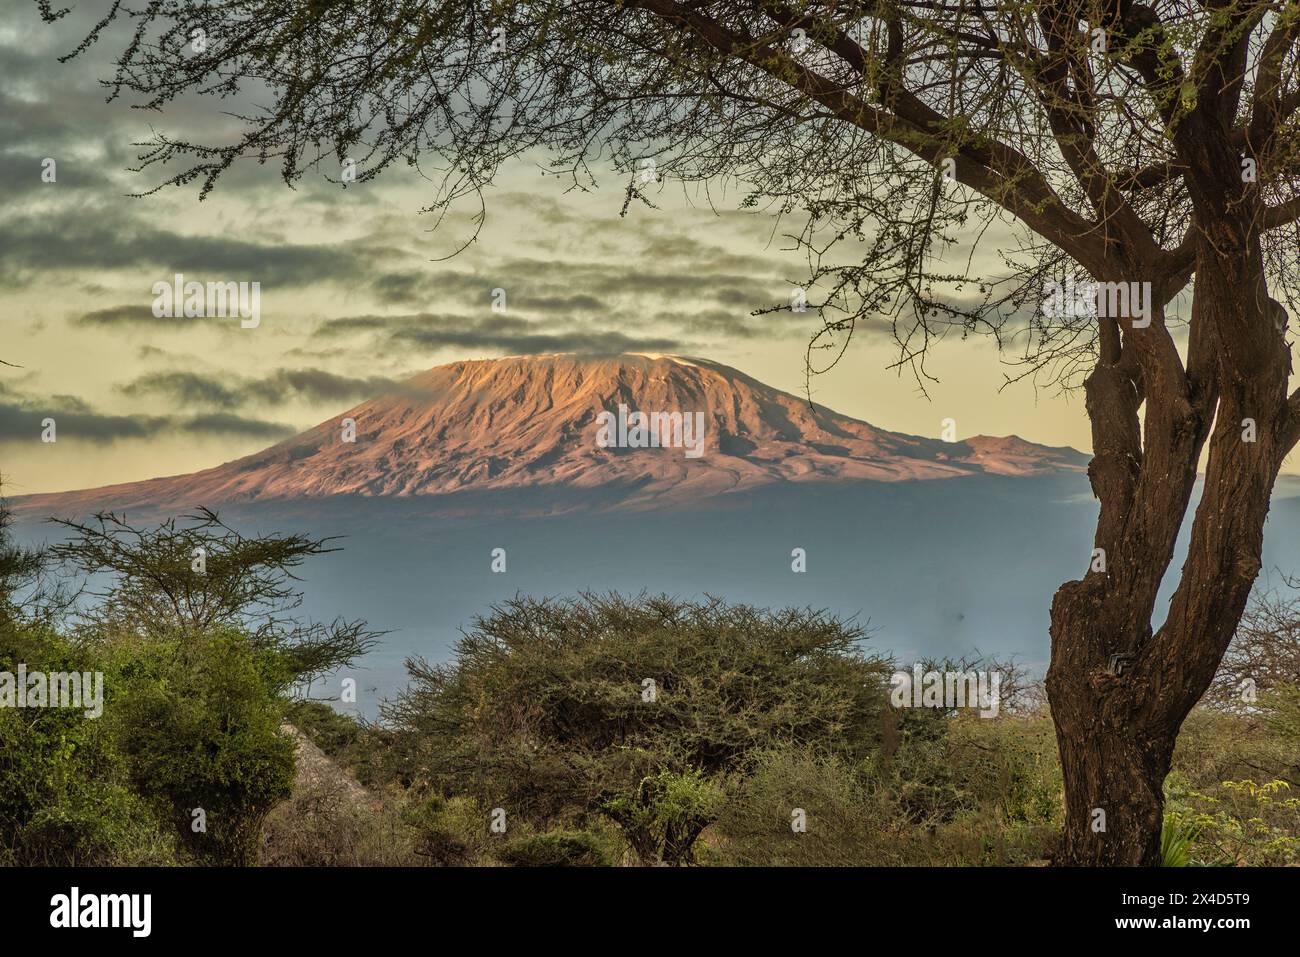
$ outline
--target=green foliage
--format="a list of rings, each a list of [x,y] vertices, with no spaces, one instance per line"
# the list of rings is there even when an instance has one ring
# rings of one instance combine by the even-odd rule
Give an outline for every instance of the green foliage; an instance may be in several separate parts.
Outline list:
[[[768,611],[717,601],[681,602],[665,597],[586,596],[569,602],[517,599],[476,620],[447,666],[408,661],[413,685],[383,713],[393,727],[394,775],[439,794],[468,794],[484,805],[510,807],[512,818],[542,830],[600,813],[616,818],[645,860],[690,860],[688,844],[708,820],[703,812],[722,777],[742,769],[756,752],[781,741],[826,747],[851,757],[870,754],[881,736],[887,664],[860,652],[860,630],[821,613],[797,610]]]
[[[365,787],[382,788],[388,778],[389,769],[385,765],[391,734],[375,724],[363,723],[354,716],[338,712],[323,701],[298,699],[289,703],[286,712],[286,720],[305,735],[330,758],[351,774]]]
[[[1284,685],[1267,692],[1260,696],[1260,705],[1263,710],[1265,723],[1272,734],[1290,742],[1300,741],[1300,685]]]
[[[930,717],[904,711],[884,750],[856,764],[834,755],[801,748],[779,747],[764,753],[749,773],[736,781],[716,825],[705,834],[714,838],[716,860],[726,864],[768,866],[1006,865],[1041,862],[1046,857],[1062,817],[1060,778],[1052,727],[1045,715],[991,719]],[[799,832],[792,827],[792,810],[802,809],[806,830]]]
[[[1048,857],[1063,818],[1062,785],[1054,731],[1045,712],[1021,716],[1005,714],[993,720],[966,714],[932,722],[925,735],[910,735],[905,721],[897,750],[872,766],[871,785],[890,799],[884,818],[897,836],[889,859],[895,864],[961,865],[1001,865],[1039,863]]]
[[[280,729],[291,685],[354,660],[375,637],[359,621],[307,626],[286,615],[301,602],[291,573],[308,557],[328,551],[323,541],[297,536],[244,537],[208,511],[142,531],[111,515],[99,515],[94,524],[63,523],[75,536],[50,551],[68,570],[97,575],[108,584],[72,630],[60,635],[36,605],[19,607],[19,592],[32,585],[46,564],[45,556],[11,545],[6,514],[0,506],[0,667],[13,670],[22,662],[32,671],[103,671],[105,690],[102,718],[87,718],[81,710],[44,708],[0,712],[0,860],[60,864],[164,863],[179,859],[218,864],[247,864],[256,860],[262,823],[273,807],[290,795],[294,774],[294,744]],[[355,746],[359,729],[342,718],[302,708],[298,713],[340,749]]]
[[[868,776],[838,756],[784,744],[757,755],[750,772],[736,781],[706,838],[710,842],[716,863],[735,866],[845,866],[892,861],[893,826],[900,821],[899,811],[886,794],[872,788]],[[794,828],[796,811],[802,812],[806,830],[799,834]]]
[[[215,629],[208,633],[149,645],[149,653],[121,674],[126,685],[113,714],[135,789],[153,803],[160,816],[173,822],[185,846],[201,861],[216,864],[247,864],[255,860],[258,833],[265,815],[290,793],[294,771],[293,744],[279,729],[283,705],[275,693],[283,678],[280,661],[272,654],[251,649],[245,635],[233,629]],[[194,829],[198,808],[206,819],[206,831]]]
[[[1180,776],[1167,783],[1168,803],[1165,823],[1166,833],[1173,827],[1182,838],[1175,848],[1184,863],[1238,866],[1288,866],[1300,863],[1300,798],[1291,795],[1291,785],[1282,779],[1259,784],[1252,780],[1224,781],[1200,789],[1191,787]]]
[[[1062,778],[1056,749],[1055,732],[1045,714],[1027,718],[1009,716],[995,721],[966,716],[950,722],[949,762],[957,771],[964,792],[970,796],[967,804],[995,808],[1009,826],[1059,827],[1063,821]]]
[[[585,831],[556,831],[523,837],[508,842],[495,852],[496,859],[505,864],[518,867],[589,867],[610,866],[614,863],[607,842],[601,836]]]
[[[434,794],[411,805],[404,814],[404,821],[415,830],[415,853],[434,866],[460,866],[474,863],[487,855],[491,846],[488,811],[472,798],[464,795],[447,798]]]
[[[1292,790],[1299,786],[1297,756],[1300,752],[1300,693],[1294,685],[1283,685],[1261,693],[1255,706],[1247,712],[1229,711],[1214,706],[1197,708],[1185,723],[1175,755],[1173,772],[1165,782],[1166,818],[1196,832],[1189,851],[1191,864],[1242,866],[1279,866],[1300,863],[1300,800]]]
[[[285,719],[305,734],[323,751],[332,758],[338,759],[346,754],[361,741],[363,728],[355,719],[348,715],[340,713],[322,701],[300,699],[289,703],[285,711]]]
[[[337,620],[330,624],[304,623],[291,616],[303,601],[293,573],[310,557],[330,553],[329,540],[297,535],[246,536],[222,522],[216,513],[203,508],[179,522],[172,518],[153,528],[135,528],[121,516],[101,512],[92,523],[56,521],[74,535],[50,549],[50,556],[71,570],[109,580],[106,588],[94,593],[99,602],[86,613],[87,633],[99,636],[122,635],[162,641],[222,629],[240,629],[255,649],[276,652],[284,665],[282,683],[303,682],[353,662],[373,646],[379,635],[360,621]]]
[[[344,789],[323,781],[298,783],[291,798],[274,809],[263,824],[258,860],[264,866],[417,866],[425,862],[415,851],[417,832],[404,817],[399,806],[387,801],[360,803]]]
[[[681,773],[664,770],[655,775],[644,778],[629,792],[612,796],[601,805],[601,810],[620,826],[628,842],[643,862],[682,865],[694,862],[694,845],[701,832],[715,817],[724,797],[722,789],[697,769]]]
[[[1199,828],[1180,822],[1176,816],[1166,815],[1162,823],[1161,846],[1161,867],[1186,867],[1191,861],[1191,849],[1199,834]]]
[[[8,531],[11,525],[11,517],[0,501],[0,629],[25,616],[36,597],[29,592],[36,584],[45,566],[47,557],[42,551],[20,546],[14,543]]]
[[[858,629],[818,613],[655,598],[584,597],[568,602],[515,600],[476,621],[447,666],[411,662],[412,687],[385,712],[389,726],[362,724],[319,701],[289,700],[294,680],[359,648],[348,636],[316,642],[291,621],[259,616],[192,581],[177,614],[141,618],[172,600],[146,591],[174,587],[174,577],[133,582],[125,599],[110,589],[100,609],[69,630],[32,596],[45,559],[9,545],[0,507],[0,670],[104,672],[103,717],[68,708],[0,709],[0,865],[226,864],[603,866],[619,862],[780,866],[1042,864],[1062,824],[1061,775],[1048,714],[1012,709],[991,720],[956,711],[888,708],[885,680],[892,664],[863,654]],[[1249,709],[1201,706],[1186,721],[1167,783],[1163,857],[1168,866],[1300,864],[1300,798],[1296,798],[1300,689],[1280,683]],[[294,743],[280,729],[286,719],[372,788],[367,794],[328,779],[294,781]],[[117,576],[154,567],[140,544],[98,542],[111,562],[68,551]],[[508,834],[493,834],[488,824],[497,806],[508,811]],[[277,538],[262,555],[272,561],[285,543]],[[206,831],[191,826],[202,808]]]
[[[161,831],[150,807],[129,789],[125,767],[107,722],[85,718],[84,709],[47,708],[0,708],[0,862],[25,865],[102,865],[163,864],[175,860],[171,835]],[[31,671],[95,670],[99,664],[58,634],[42,626],[11,623],[0,625],[0,671],[15,672],[21,662]]]

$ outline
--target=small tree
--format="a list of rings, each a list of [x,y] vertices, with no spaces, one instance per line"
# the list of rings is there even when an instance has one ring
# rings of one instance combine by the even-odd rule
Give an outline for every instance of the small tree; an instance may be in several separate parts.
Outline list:
[[[409,782],[448,794],[470,793],[481,805],[541,827],[601,814],[619,823],[633,849],[647,862],[690,862],[696,838],[712,819],[726,775],[743,769],[757,751],[781,742],[822,746],[853,760],[879,746],[886,703],[885,663],[861,652],[859,628],[818,612],[793,609],[769,611],[712,599],[693,603],[665,597],[586,596],[568,602],[519,598],[494,608],[462,636],[448,665],[408,661],[412,686],[382,713],[393,724],[399,765]]]
[[[136,528],[121,516],[100,512],[91,523],[51,520],[74,534],[71,540],[52,546],[49,556],[89,576],[107,576],[107,584],[88,593],[98,601],[83,612],[90,633],[101,635],[135,635],[146,639],[203,634],[215,629],[232,628],[243,632],[254,649],[275,651],[284,663],[286,680],[302,682],[353,662],[371,648],[382,633],[368,629],[363,621],[336,620],[331,623],[302,623],[292,614],[304,600],[294,573],[309,557],[330,553],[332,539],[315,539],[299,534],[248,537],[222,522],[216,513],[204,508],[178,522],[174,517],[151,529]]]
[[[724,802],[723,788],[697,770],[678,774],[667,770],[642,779],[631,791],[615,795],[601,804],[601,810],[618,824],[629,844],[642,861],[676,865],[693,863],[695,844],[703,830],[713,822]]]
[[[134,791],[148,800],[159,818],[171,824],[182,845],[200,860],[220,864],[246,864],[255,861],[258,833],[268,812],[289,794],[294,775],[294,743],[280,732],[291,686],[353,662],[371,647],[379,635],[360,621],[303,625],[292,613],[303,602],[294,573],[307,558],[328,552],[327,541],[299,535],[246,536],[222,522],[215,513],[201,508],[197,514],[142,530],[111,514],[97,515],[93,523],[57,522],[74,537],[49,549],[52,557],[97,583],[84,593],[97,601],[82,611],[75,636],[104,660],[113,692],[105,714]]]
[[[136,791],[152,802],[161,819],[171,822],[183,845],[201,862],[222,865],[248,865],[255,862],[261,825],[272,808],[290,795],[294,778],[294,744],[280,732],[283,704],[276,691],[285,680],[275,654],[251,649],[241,632],[213,626],[205,633],[152,642],[147,652],[134,656],[124,674],[110,715]]]
[[[41,591],[42,577],[49,557],[43,550],[19,545],[13,539],[11,532],[12,518],[4,502],[0,499],[0,629],[9,626],[21,618],[30,618],[48,594]]]
[[[1272,586],[1258,588],[1241,621],[1206,697],[1218,705],[1238,709],[1255,705],[1260,694],[1287,687],[1300,688],[1300,578],[1283,575],[1280,587]]]

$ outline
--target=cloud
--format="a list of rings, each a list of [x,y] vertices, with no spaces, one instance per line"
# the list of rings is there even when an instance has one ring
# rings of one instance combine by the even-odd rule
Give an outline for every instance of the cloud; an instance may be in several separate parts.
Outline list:
[[[156,435],[166,426],[166,419],[159,417],[110,415],[84,411],[80,408],[61,408],[56,404],[0,402],[0,441],[11,442],[25,441],[36,443],[41,441],[44,420],[51,417],[55,422],[57,441],[82,440],[97,444],[105,444],[124,439],[145,439]]]
[[[218,413],[188,416],[126,415],[96,411],[79,398],[68,396],[30,397],[16,395],[12,389],[5,389],[0,404],[0,442],[41,442],[44,419],[54,419],[57,442],[88,442],[99,445],[129,440],[147,440],[169,432],[193,435],[280,438],[297,432],[292,426],[226,413]]]
[[[224,384],[223,377],[189,372],[157,372],[141,376],[117,390],[131,397],[154,395],[164,396],[181,403],[204,405],[228,409],[238,406],[242,400],[238,392]]]
[[[161,319],[153,315],[151,302],[146,304],[123,304],[90,311],[75,317],[72,321],[75,325],[94,327],[107,327],[129,325],[150,325],[164,327],[169,324],[180,330],[186,322],[179,322],[174,318]]]
[[[518,258],[493,265],[490,273],[484,274],[447,270],[391,270],[370,281],[369,288],[382,305],[488,308],[492,303],[492,289],[504,289],[509,308],[550,315],[610,313],[617,304],[660,307],[667,298],[689,310],[715,304],[751,310],[788,297],[790,286],[769,262],[752,257],[734,257],[718,255],[718,259],[752,268],[755,272],[718,271],[705,259],[681,258],[690,263],[690,270],[643,268],[641,256],[617,264],[593,261],[542,260]],[[707,248],[696,245],[701,256]]]
[[[607,311],[608,307],[604,302],[596,297],[585,294],[577,294],[566,296],[544,296],[524,301],[526,306],[531,311],[551,313],[600,312]]]
[[[181,404],[228,410],[254,402],[276,403],[296,399],[317,402],[349,401],[368,398],[391,391],[396,386],[396,380],[383,376],[349,377],[314,368],[291,369],[283,368],[261,377],[240,377],[227,374],[204,374],[187,371],[154,372],[143,375],[117,388],[122,394],[133,397],[160,396]]]
[[[297,433],[297,429],[285,424],[243,417],[229,413],[210,413],[174,421],[172,426],[183,432],[196,435],[241,436],[274,439],[283,438]]]
[[[685,308],[695,308],[709,303],[757,308],[788,295],[788,284],[770,263],[751,259],[744,260],[751,265],[762,264],[762,270],[751,274],[710,270],[705,262],[693,261],[689,270],[646,268],[641,259],[634,256],[631,263],[579,262],[518,258],[505,262],[494,270],[495,284],[507,290],[511,305],[526,309],[535,308],[533,302],[562,304],[565,297],[582,296],[604,309],[608,300],[648,299],[658,305],[670,298]]]
[[[265,377],[249,381],[240,390],[255,399],[278,402],[293,398],[324,402],[363,399],[390,391],[397,385],[396,380],[384,376],[352,377],[335,374],[323,369],[280,369]]]
[[[394,334],[393,339],[430,348],[456,347],[474,349],[493,349],[520,355],[567,353],[606,355],[632,351],[673,352],[683,351],[683,344],[679,339],[664,337],[632,336],[616,331],[545,333],[502,335],[483,330],[404,329]]]
[[[298,287],[325,282],[361,282],[373,275],[372,263],[402,255],[398,250],[358,243],[262,243],[228,237],[184,234],[155,226],[127,210],[102,204],[98,206],[69,208],[47,213],[6,217],[0,230],[0,281],[13,285],[29,281],[33,274],[102,270],[129,270],[141,278],[141,301],[152,304],[152,283],[160,280],[169,281],[177,272],[194,281],[259,281],[264,290],[270,286]]]
[[[29,398],[0,390],[0,439],[38,443],[41,417],[56,417],[60,441],[136,442],[146,463],[151,440],[163,436],[280,437],[294,430],[274,420],[281,402],[343,406],[399,388],[389,374],[463,355],[648,352],[711,354],[720,345],[802,327],[798,316],[748,316],[751,310],[788,300],[786,257],[760,245],[770,240],[771,219],[751,213],[643,212],[621,219],[622,182],[607,196],[563,194],[562,184],[507,169],[491,199],[485,233],[452,261],[429,261],[473,234],[473,216],[458,210],[443,221],[433,244],[422,234],[429,221],[415,214],[428,200],[425,180],[396,166],[383,181],[346,191],[309,176],[292,193],[278,180],[276,163],[238,162],[203,205],[193,185],[137,200],[124,195],[157,185],[166,170],[128,171],[154,124],[175,137],[211,142],[240,129],[219,111],[244,108],[247,102],[181,100],[167,105],[164,116],[130,110],[129,98],[106,105],[97,78],[112,75],[111,58],[131,38],[118,27],[69,63],[56,60],[82,40],[86,25],[112,0],[93,0],[84,14],[47,27],[32,10],[0,30],[0,172],[12,201],[0,207],[0,293],[10,293],[42,348],[11,359],[33,366],[68,349],[96,351],[97,370],[80,355],[46,391],[84,391],[102,408],[68,396]],[[266,316],[274,295],[275,334],[261,343],[268,351],[211,348],[211,331],[240,328],[236,321],[154,318],[152,285],[179,272],[189,281],[259,281]],[[41,183],[40,162],[49,155],[59,163],[56,184]],[[492,290],[506,290],[508,313],[491,312]],[[116,393],[101,393],[106,375],[122,381]],[[33,320],[48,319],[49,329],[36,333]]]
[[[663,311],[654,314],[653,318],[656,323],[675,328],[686,333],[716,337],[746,339],[795,336],[806,336],[821,326],[812,312],[802,315],[790,312],[780,312],[755,316],[749,314],[748,310],[709,309],[698,313],[675,313]]]
[[[403,271],[390,271],[373,280],[369,285],[379,302],[388,305],[421,305],[436,304],[489,308],[494,300],[494,289],[505,290],[508,305],[536,312],[563,313],[604,311],[609,308],[606,302],[592,295],[572,288],[566,277],[570,265],[558,261],[550,264],[550,269],[540,274],[545,280],[520,281],[522,273],[512,271],[508,263],[487,275],[442,269],[419,268]]]
[[[556,330],[553,325],[507,315],[488,315],[481,317],[426,313],[389,316],[363,315],[326,320],[318,327],[317,334],[326,337],[361,332],[372,332],[394,348],[417,346],[430,350],[448,348],[501,351],[510,354],[540,354],[562,352],[604,355],[627,351],[680,352],[686,344],[680,339],[662,335],[628,334],[618,330],[596,329],[580,325]]]
[[[0,153],[0,180],[6,184],[6,192],[10,200],[32,194],[43,194],[42,199],[62,195],[59,191],[77,188],[110,188],[111,180],[95,165],[74,158],[11,152]],[[42,178],[43,162],[47,157],[55,160],[54,172],[55,182],[45,182]],[[5,98],[0,97],[0,113],[5,109]]]

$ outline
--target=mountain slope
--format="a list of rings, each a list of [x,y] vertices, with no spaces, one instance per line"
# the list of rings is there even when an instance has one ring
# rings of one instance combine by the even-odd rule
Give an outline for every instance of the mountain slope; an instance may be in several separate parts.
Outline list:
[[[366,402],[262,452],[190,475],[14,500],[17,510],[86,510],[94,508],[171,507],[279,500],[316,499],[335,495],[422,496],[467,491],[522,489],[600,490],[625,505],[686,504],[717,495],[784,482],[902,481],[953,478],[975,474],[1036,475],[1083,468],[1087,458],[1073,449],[1041,447],[1014,437],[976,437],[953,443],[885,431],[772,388],[726,366],[703,359],[634,355],[595,359],[556,355],[455,362],[414,376],[391,393]],[[701,414],[704,430],[702,455],[691,457],[684,448],[600,447],[601,413],[617,413],[621,404],[630,412]],[[355,442],[344,441],[345,419],[355,422]]]

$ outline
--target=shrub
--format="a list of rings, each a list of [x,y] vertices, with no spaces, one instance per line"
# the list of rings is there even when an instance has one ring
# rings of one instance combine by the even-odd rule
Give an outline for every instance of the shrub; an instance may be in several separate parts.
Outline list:
[[[721,788],[697,769],[679,773],[665,770],[643,779],[629,792],[612,796],[601,805],[601,810],[620,826],[626,839],[643,863],[688,864],[694,862],[693,845],[706,826],[713,821],[724,797]]]
[[[487,812],[473,798],[466,796],[445,797],[434,794],[406,809],[402,818],[415,832],[414,853],[435,866],[463,866],[480,862],[487,856],[490,846]]]
[[[711,818],[707,811],[722,778],[744,767],[754,753],[781,742],[818,745],[852,757],[869,754],[880,739],[887,664],[860,651],[861,630],[820,612],[792,609],[772,611],[718,601],[684,602],[666,597],[585,596],[575,601],[516,600],[496,607],[459,640],[453,663],[437,666],[408,661],[412,687],[382,713],[392,726],[397,777],[442,794],[470,794],[484,806],[507,806],[514,820],[545,832],[602,812],[621,825],[629,842],[646,861],[690,861],[690,844]]]
[[[1279,779],[1260,784],[1251,780],[1227,781],[1202,789],[1191,788],[1181,775],[1172,775],[1166,785],[1167,801],[1165,825],[1182,837],[1182,853],[1186,863],[1239,866],[1285,866],[1300,863],[1300,798],[1292,796],[1290,784]]]
[[[521,867],[558,867],[569,866],[586,867],[609,866],[615,862],[609,853],[608,841],[594,834],[583,831],[557,831],[533,835],[511,840],[495,852],[496,859],[507,865]]]
[[[148,645],[147,655],[132,664],[123,677],[128,685],[113,712],[135,790],[150,800],[160,817],[172,823],[188,851],[203,863],[243,865],[255,862],[259,829],[272,806],[290,795],[294,772],[294,744],[279,729],[283,705],[275,691],[280,678],[274,656],[252,650],[241,633],[232,629],[214,629],[211,633]]]
[[[864,776],[836,755],[786,746],[771,749],[758,755],[750,772],[734,780],[732,789],[705,837],[715,863],[733,866],[849,866],[891,862],[896,857],[890,845],[895,841],[890,827],[902,817],[883,795],[871,791]],[[798,833],[793,827],[797,811],[807,829]]]
[[[263,826],[259,863],[272,866],[416,866],[425,862],[415,851],[416,831],[390,804],[367,805],[357,803],[345,789],[317,782],[294,789],[293,797],[270,812]]]
[[[159,834],[154,814],[127,787],[126,775],[107,721],[85,716],[84,709],[48,708],[22,709],[0,708],[0,858],[8,864],[74,866],[78,865],[161,864],[173,860],[171,841]],[[87,651],[45,627],[11,620],[0,625],[0,671],[14,673],[21,662],[32,672],[97,671],[102,666]]]

